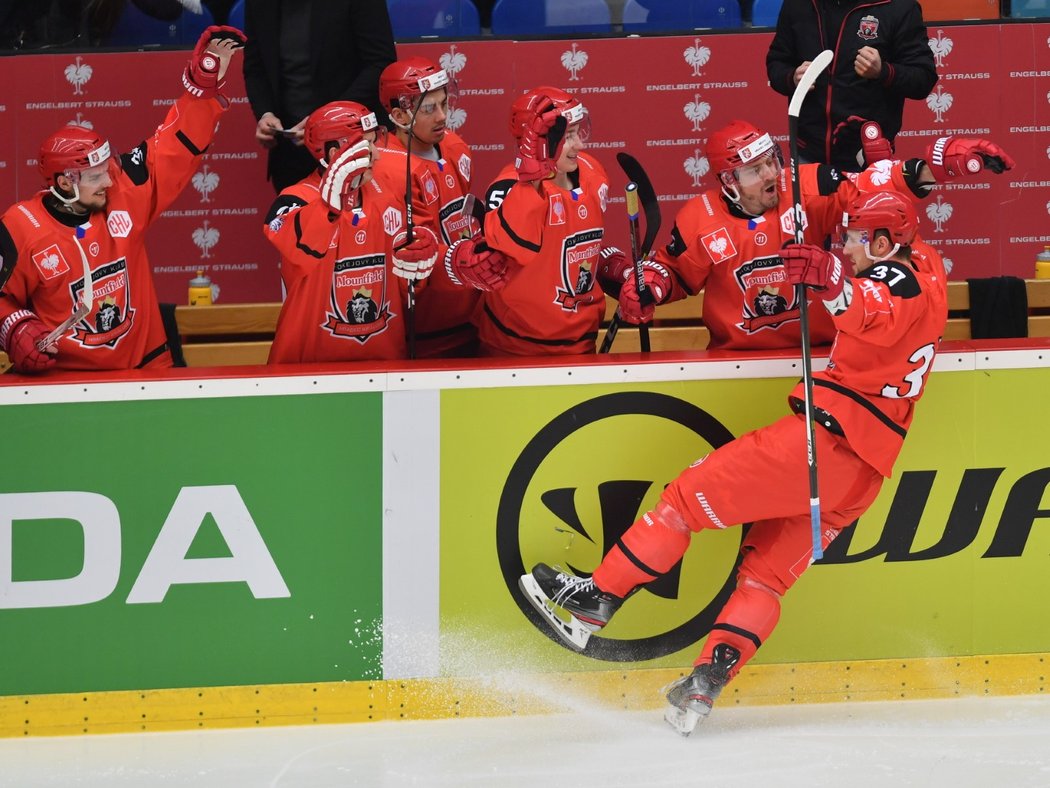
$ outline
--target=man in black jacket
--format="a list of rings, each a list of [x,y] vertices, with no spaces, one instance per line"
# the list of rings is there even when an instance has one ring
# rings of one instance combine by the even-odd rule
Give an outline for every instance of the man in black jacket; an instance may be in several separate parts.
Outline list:
[[[816,94],[803,103],[799,120],[799,153],[801,161],[833,164],[845,171],[859,171],[865,164],[857,158],[861,151],[860,122],[849,120],[851,116],[877,121],[891,144],[901,127],[905,98],[924,100],[932,90],[938,78],[920,6],[916,0],[785,0],[766,59],[768,78],[773,89],[789,98],[810,62],[825,48],[836,53],[830,68],[815,83]]]
[[[383,122],[386,117],[378,98],[378,83],[380,72],[397,58],[386,0],[245,0],[245,32],[249,40],[244,51],[244,76],[247,95],[257,120],[256,140],[270,150],[268,174],[277,193],[316,170],[316,159],[301,145],[304,120],[316,108],[334,100],[350,100],[366,105]]]

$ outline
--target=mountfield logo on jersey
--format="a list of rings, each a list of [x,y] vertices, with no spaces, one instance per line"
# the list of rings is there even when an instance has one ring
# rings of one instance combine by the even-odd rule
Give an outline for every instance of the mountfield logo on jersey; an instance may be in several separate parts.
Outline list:
[[[945,60],[951,52],[953,48],[953,40],[945,35],[943,30],[938,29],[936,38],[931,38],[927,41],[934,56],[936,68],[939,70],[945,67]]]
[[[560,61],[563,66],[570,74],[569,81],[579,81],[579,72],[587,65],[588,59],[588,55],[586,51],[578,49],[577,44],[573,42],[570,50],[566,50],[561,54]]]
[[[697,132],[701,131],[701,124],[710,116],[711,110],[711,105],[706,101],[701,100],[699,94],[694,94],[693,100],[686,103],[683,108],[683,112],[685,116],[692,124],[692,131]]]
[[[934,231],[938,233],[944,232],[944,225],[951,217],[953,213],[953,205],[944,201],[942,195],[938,195],[936,202],[931,203],[926,206],[925,212],[927,216],[934,224]]]
[[[211,251],[219,242],[221,235],[219,230],[215,227],[209,226],[208,220],[204,220],[203,224],[192,231],[192,241],[201,251],[201,259],[205,259],[211,257]]]
[[[953,103],[953,97],[951,93],[944,91],[942,86],[938,84],[935,91],[930,94],[926,99],[926,103],[928,107],[934,114],[934,119],[936,123],[941,123],[945,122],[944,117],[945,113],[950,109]]]
[[[191,182],[193,187],[201,196],[200,203],[206,203],[211,202],[210,196],[213,191],[219,186],[220,178],[217,172],[210,171],[208,165],[204,164],[199,172],[194,174]]]
[[[692,186],[696,188],[701,188],[701,178],[708,173],[710,169],[709,160],[701,153],[700,149],[695,149],[693,155],[686,158],[683,165],[683,169],[692,179]]]
[[[83,95],[83,86],[91,79],[93,72],[92,68],[88,63],[87,65],[79,55],[75,57],[75,62],[67,65],[63,72],[66,80],[73,86],[73,91],[74,95]]]
[[[442,69],[448,72],[450,76],[456,76],[467,66],[467,57],[465,53],[457,51],[456,45],[452,43],[448,52],[443,53],[439,58],[439,63]]]
[[[711,48],[701,44],[700,38],[695,38],[693,44],[685,49],[683,53],[684,59],[687,64],[692,67],[692,76],[701,76],[703,67],[709,62],[711,55]]]

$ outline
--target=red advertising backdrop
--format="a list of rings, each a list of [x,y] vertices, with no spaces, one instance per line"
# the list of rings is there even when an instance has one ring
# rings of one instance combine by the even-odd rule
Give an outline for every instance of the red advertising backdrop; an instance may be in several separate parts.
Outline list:
[[[768,88],[763,64],[770,33],[739,33],[667,37],[534,41],[467,41],[399,45],[399,54],[422,54],[440,62],[459,81],[460,97],[447,122],[474,147],[474,191],[481,195],[500,167],[514,156],[507,121],[509,103],[525,89],[541,84],[554,84],[578,95],[592,113],[593,133],[589,148],[609,169],[613,190],[608,225],[611,243],[626,244],[626,219],[621,220],[623,176],[615,163],[615,152],[627,149],[648,169],[660,199],[666,229],[684,200],[713,184],[702,148],[710,131],[739,116],[768,129],[786,145],[786,99]],[[949,184],[922,206],[923,234],[953,261],[952,279],[1003,274],[1031,277],[1036,253],[1050,242],[1050,25],[1042,24],[928,26],[941,80],[926,102],[909,101],[897,146],[900,157],[921,156],[932,138],[946,134],[991,137],[1012,152],[1019,166],[1005,177],[981,177]],[[261,222],[275,194],[265,179],[265,153],[254,141],[254,124],[239,73],[227,87],[234,102],[192,183],[150,230],[149,250],[162,300],[185,301],[188,280],[203,268],[220,288],[219,299],[226,302],[273,301],[281,298],[277,256],[261,234]],[[0,138],[0,198],[5,206],[41,187],[35,159],[41,139],[69,121],[95,127],[122,151],[134,146],[159,124],[178,90],[186,52],[21,55],[0,60],[4,89],[0,118],[8,132]]]

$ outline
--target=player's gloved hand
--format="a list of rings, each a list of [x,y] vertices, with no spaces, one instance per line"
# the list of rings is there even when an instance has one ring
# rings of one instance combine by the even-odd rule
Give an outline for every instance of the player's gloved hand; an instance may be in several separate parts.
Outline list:
[[[500,251],[489,248],[484,239],[479,233],[468,239],[463,239],[450,246],[444,258],[444,265],[449,278],[455,285],[467,285],[482,291],[498,291],[506,285],[508,274],[508,260]]]
[[[229,63],[236,50],[242,48],[246,41],[245,34],[235,27],[214,25],[206,28],[202,33],[191,55],[183,73],[182,81],[185,88],[190,94],[200,98],[211,98],[219,95],[224,84]]]
[[[620,316],[626,321],[634,324],[647,323],[652,320],[656,306],[664,302],[671,290],[670,275],[665,267],[651,260],[647,260],[642,263],[643,278],[646,290],[644,294],[639,293],[633,267],[629,267],[629,273],[620,290],[619,299]]]
[[[371,165],[371,152],[368,141],[362,140],[356,143],[345,145],[334,153],[320,183],[320,197],[333,213],[353,209],[353,195],[360,186]]]
[[[894,156],[893,148],[889,140],[884,137],[880,126],[877,122],[868,120],[858,115],[850,115],[836,126],[832,133],[833,143],[837,143],[840,136],[845,135],[859,135],[860,150],[858,156],[858,160],[862,156],[864,161],[857,161],[861,165],[867,167],[884,160],[892,160]]]
[[[557,163],[563,145],[567,121],[551,104],[552,108],[535,116],[525,128],[519,143],[519,151],[515,164],[519,181],[535,181],[552,177],[557,171]]]
[[[393,265],[393,274],[409,281],[421,281],[429,276],[438,257],[438,239],[434,232],[425,226],[413,226],[413,241],[406,244],[407,232],[401,232],[394,238]]]
[[[595,274],[598,281],[607,294],[617,298],[620,290],[626,278],[634,270],[629,264],[627,256],[619,248],[610,246],[600,250],[600,257]]]
[[[827,302],[833,302],[841,296],[845,288],[847,279],[845,267],[839,258],[820,247],[809,244],[792,244],[780,249],[780,257],[785,266],[788,282],[794,285],[804,284],[819,292],[821,299]]]
[[[926,152],[926,162],[938,182],[941,182],[975,174],[986,168],[997,174],[1013,168],[1015,164],[1014,160],[999,146],[987,140],[979,138],[975,139],[956,137],[941,137],[931,143]]]
[[[54,351],[40,351],[37,347],[38,342],[48,335],[49,331],[43,322],[33,313],[27,310],[19,310],[8,317],[0,327],[0,343],[4,348],[16,371],[24,373],[35,373],[42,372],[54,366],[56,362]]]

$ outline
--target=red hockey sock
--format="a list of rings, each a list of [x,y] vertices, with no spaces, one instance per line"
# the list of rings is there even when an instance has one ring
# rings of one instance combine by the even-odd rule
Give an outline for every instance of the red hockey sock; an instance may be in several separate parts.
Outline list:
[[[703,648],[694,665],[711,663],[713,649],[720,643],[726,643],[737,649],[742,656],[730,672],[730,677],[735,676],[773,631],[779,619],[781,605],[779,595],[767,586],[745,577],[739,577],[737,587],[721,611]]]
[[[667,504],[660,502],[654,510],[646,513],[630,527],[607,554],[593,574],[594,581],[599,589],[623,598],[637,586],[651,581],[667,572],[681,559],[689,545],[691,533],[679,514]]]

